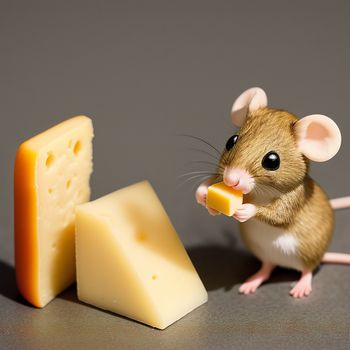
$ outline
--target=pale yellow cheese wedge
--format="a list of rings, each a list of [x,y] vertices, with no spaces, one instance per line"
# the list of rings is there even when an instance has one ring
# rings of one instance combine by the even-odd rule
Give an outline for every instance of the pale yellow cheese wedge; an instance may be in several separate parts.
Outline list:
[[[243,200],[243,196],[242,192],[236,190],[230,187],[226,186],[223,182],[220,182],[209,186],[208,191],[206,202],[207,206],[220,212],[228,216],[232,216],[238,207],[242,204]]]
[[[76,210],[76,255],[78,296],[80,300],[106,310],[111,311],[157,328],[163,329],[207,301],[207,293],[162,205],[150,184],[144,181],[117,191],[92,202],[78,206]]]
[[[15,253],[16,275],[18,287],[21,293],[29,302],[38,307],[43,307],[62,291],[75,281],[75,247],[74,240],[75,206],[89,200],[90,194],[89,180],[92,170],[92,147],[93,129],[91,120],[84,116],[79,116],[63,122],[21,144],[18,150],[15,165],[14,187],[15,201]]]

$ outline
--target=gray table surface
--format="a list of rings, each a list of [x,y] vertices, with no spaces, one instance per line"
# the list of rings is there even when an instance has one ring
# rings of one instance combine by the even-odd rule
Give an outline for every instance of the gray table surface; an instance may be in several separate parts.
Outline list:
[[[313,295],[304,300],[293,300],[288,294],[290,284],[298,278],[297,272],[278,269],[272,279],[253,296],[238,295],[238,285],[258,268],[258,262],[241,245],[237,225],[232,219],[210,216],[195,203],[193,195],[194,181],[183,183],[182,173],[208,169],[194,160],[213,160],[203,151],[211,151],[207,146],[178,135],[189,134],[202,137],[221,149],[234,130],[229,121],[229,110],[235,97],[246,88],[257,85],[267,90],[271,106],[285,108],[300,116],[315,113],[330,115],[342,128],[343,144],[338,156],[326,163],[313,165],[312,174],[332,198],[350,193],[349,178],[350,121],[349,114],[350,48],[349,1],[175,1],[124,2],[120,1],[0,1],[0,345],[1,349],[271,349],[350,349],[350,266],[322,266],[315,275]],[[15,151],[20,142],[64,119],[77,114],[86,114],[93,118],[95,130],[92,194],[94,198],[143,179],[149,179],[157,191],[209,293],[209,301],[164,331],[160,331],[81,303],[77,299],[74,285],[41,310],[30,307],[19,296],[15,286],[13,248],[12,180]],[[336,213],[337,224],[331,250],[350,253],[349,210]]]

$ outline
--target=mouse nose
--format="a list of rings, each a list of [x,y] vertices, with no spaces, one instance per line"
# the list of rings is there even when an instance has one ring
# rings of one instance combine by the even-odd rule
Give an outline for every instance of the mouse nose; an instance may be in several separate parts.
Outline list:
[[[237,168],[233,168],[227,167],[224,171],[223,178],[224,182],[226,185],[242,192],[245,194],[249,193],[253,188],[254,186],[254,181],[251,175],[246,171],[242,169]]]

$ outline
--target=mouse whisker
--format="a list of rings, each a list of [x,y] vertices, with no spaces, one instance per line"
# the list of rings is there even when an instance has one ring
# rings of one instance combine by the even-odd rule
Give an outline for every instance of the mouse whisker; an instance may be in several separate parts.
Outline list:
[[[227,153],[223,155],[220,160],[219,163],[222,164],[223,169],[224,168],[228,166],[229,166],[230,162],[230,159],[231,161],[233,157],[230,158],[230,154],[228,153]]]
[[[198,148],[193,148],[189,147],[191,148],[185,148],[190,151],[195,151],[209,156],[214,159],[218,162],[220,162],[220,158],[218,156],[211,153],[205,150],[197,149]]]
[[[227,152],[222,158],[222,162],[223,162],[225,166],[229,166],[233,158],[232,154],[229,152]]]
[[[194,161],[188,162],[184,165],[186,166],[186,165],[188,166],[192,164],[201,164],[210,165],[214,168],[212,169],[208,169],[208,171],[214,170],[220,171],[221,169],[222,173],[225,169],[219,164],[208,161],[200,160],[198,161]],[[207,169],[202,169],[205,170]],[[202,170],[201,168],[200,170]]]
[[[192,171],[194,172],[189,172],[181,175],[177,177],[180,178],[184,177],[198,174],[199,175],[217,175],[218,173],[210,171]]]
[[[257,197],[261,197],[263,198],[267,196],[267,197],[271,196],[273,198],[279,195],[275,192],[277,191],[267,186],[262,185],[264,186],[262,186],[256,186],[255,188]]]
[[[253,189],[253,193],[254,193],[258,196],[262,194],[263,194],[263,193],[262,189],[258,186],[256,184]]]
[[[183,186],[192,180],[199,181],[197,182],[202,182],[207,179],[208,179],[213,176],[211,175],[195,175],[187,179],[178,185],[178,188]]]
[[[195,192],[199,185],[204,181],[208,179],[209,178],[203,178],[205,179],[195,180],[195,181],[192,187],[191,188],[191,192]],[[220,177],[218,175],[217,179],[218,177],[218,181]]]
[[[177,135],[179,136],[188,137],[202,142],[210,147],[219,155],[221,155],[221,153],[217,148],[207,141],[200,137],[194,136],[195,135],[181,134]]]
[[[273,189],[277,191],[282,193],[283,192],[278,186],[271,184],[268,184],[264,185],[268,188],[270,188],[272,190]]]
[[[282,193],[282,192],[278,187],[271,184],[263,184],[257,181],[256,184],[255,188],[256,188],[262,191],[263,193],[268,192],[271,194],[277,194],[273,191],[276,191],[280,193]]]
[[[185,163],[185,165],[198,164],[206,164],[211,165],[215,167],[219,166],[219,165],[213,162],[208,161],[204,160],[195,160],[197,161],[192,161]]]

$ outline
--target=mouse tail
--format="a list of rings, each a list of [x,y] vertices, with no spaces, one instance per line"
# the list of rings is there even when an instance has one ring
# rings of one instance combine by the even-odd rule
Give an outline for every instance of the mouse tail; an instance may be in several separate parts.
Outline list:
[[[344,197],[333,199],[330,200],[331,207],[334,209],[341,209],[350,208],[350,196],[346,196],[348,197]]]
[[[336,253],[330,252],[326,252],[328,253],[325,253],[321,261],[322,263],[339,264],[350,264],[350,254]]]

